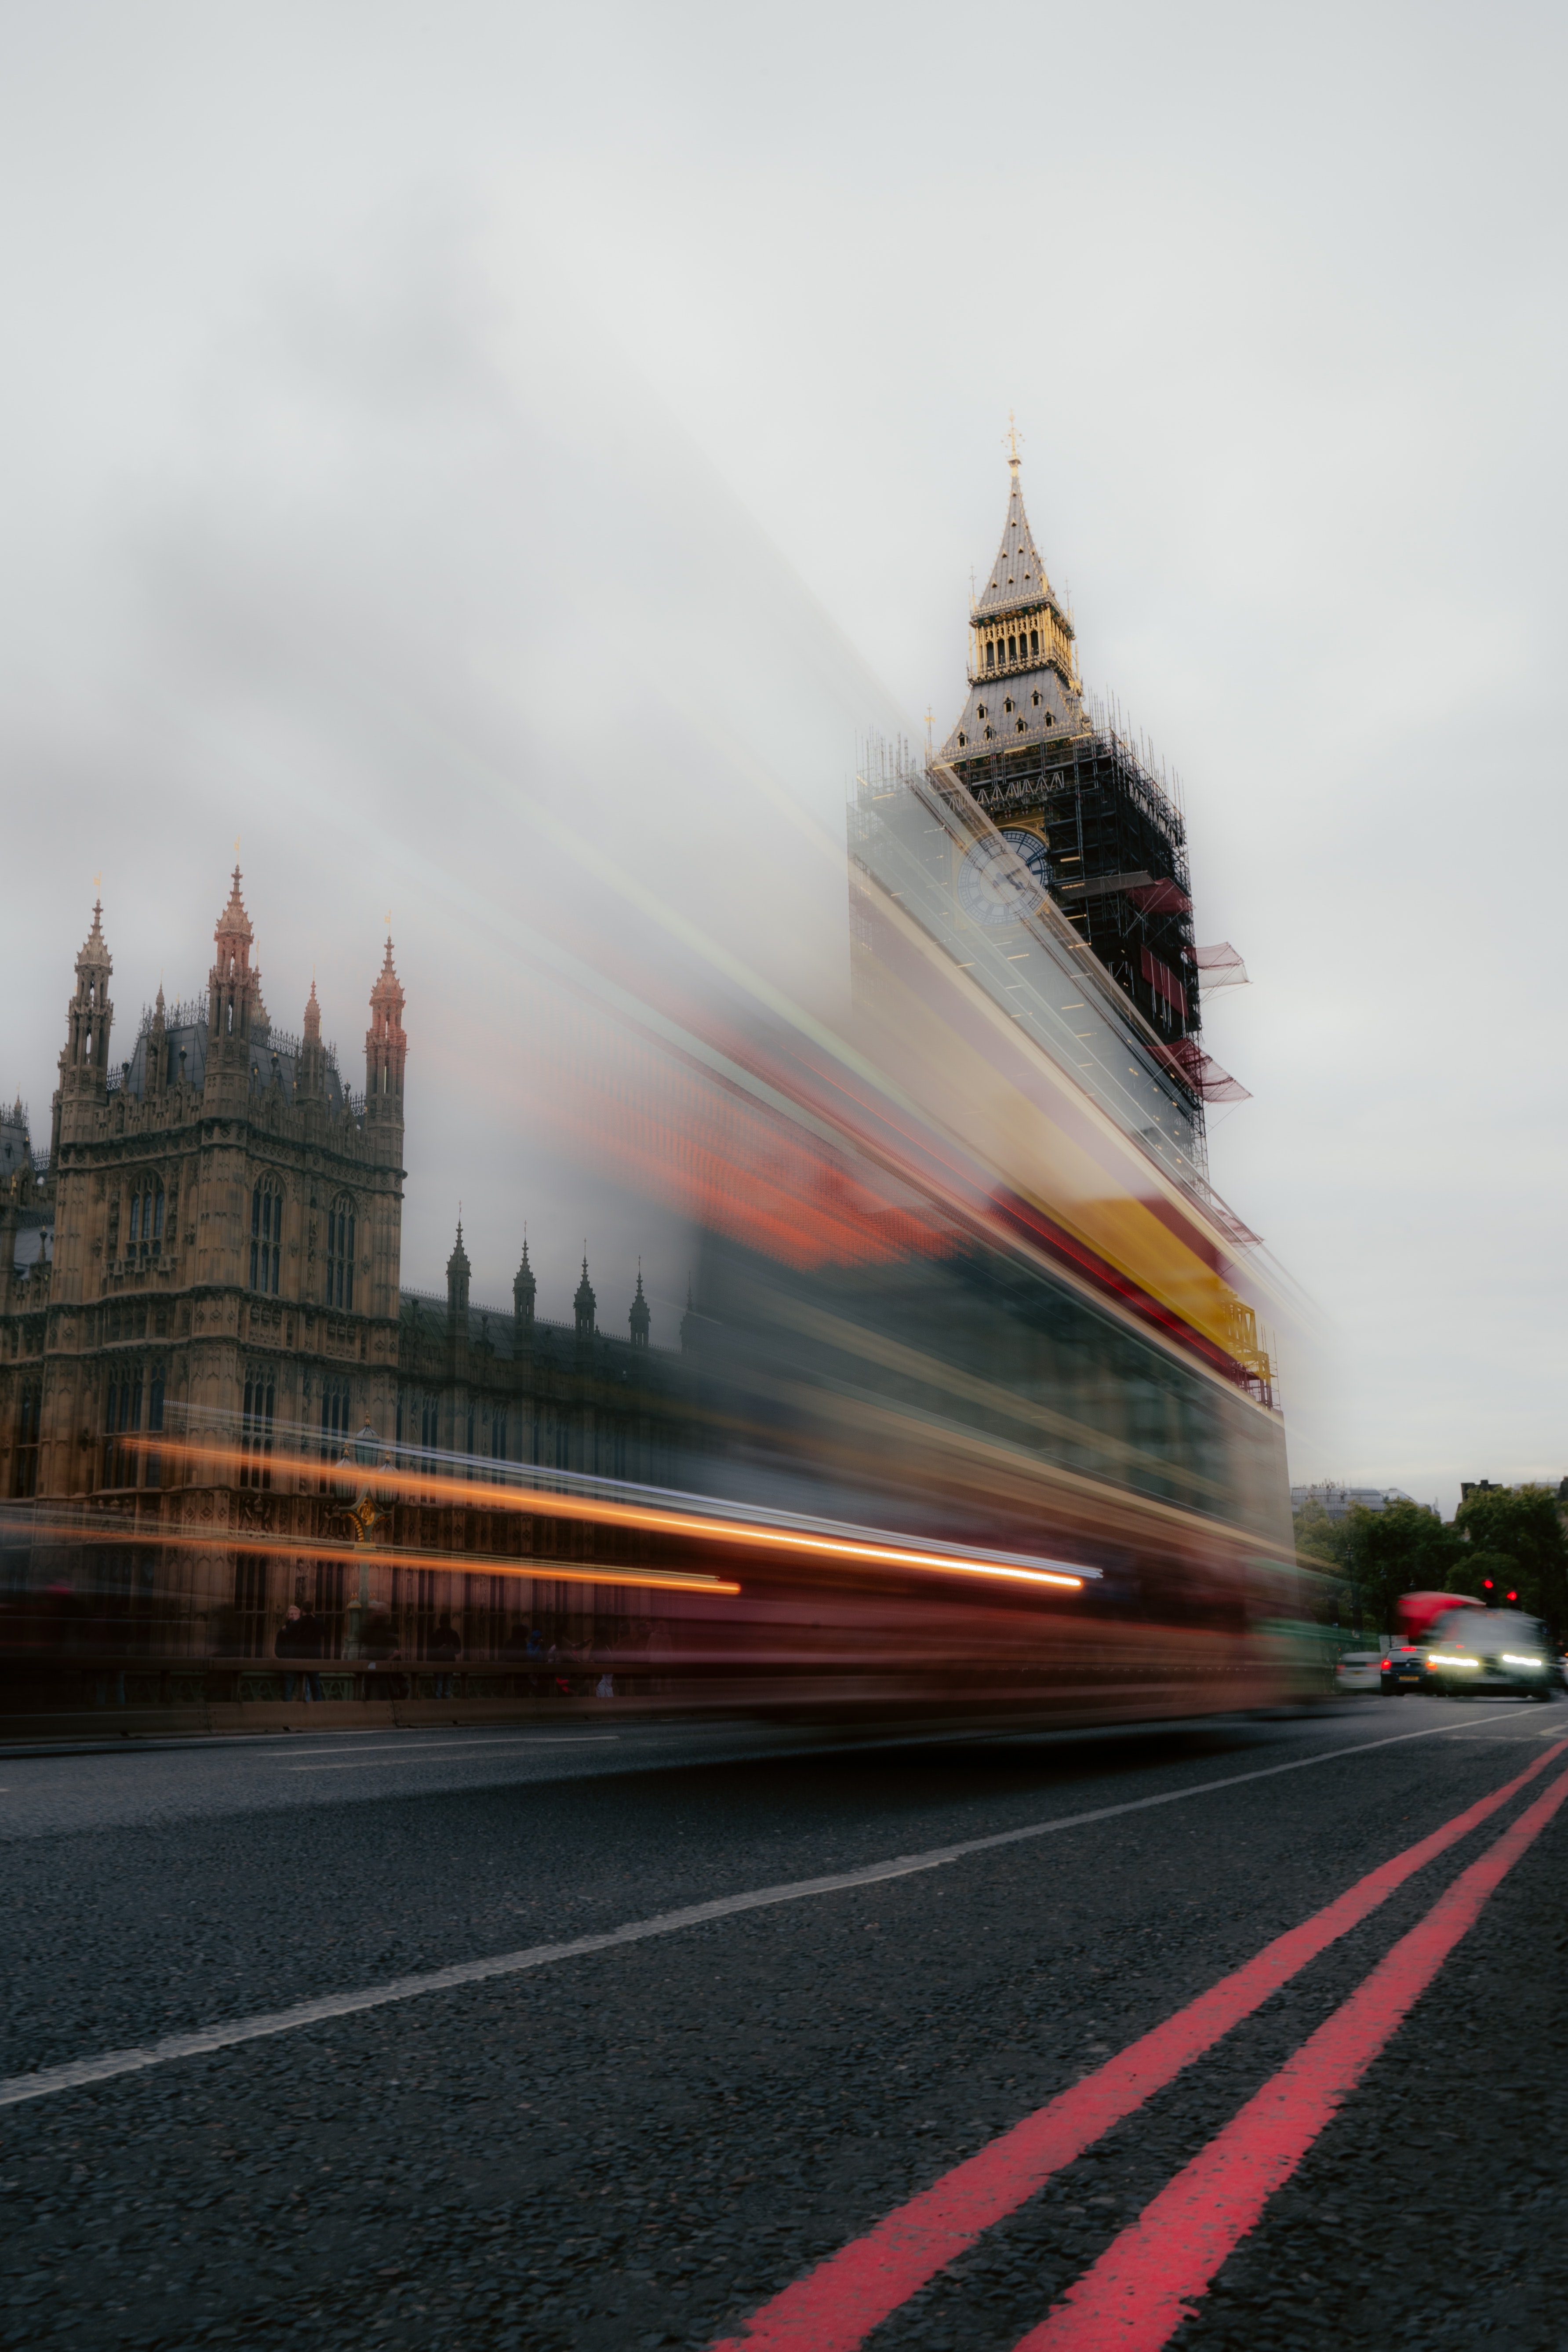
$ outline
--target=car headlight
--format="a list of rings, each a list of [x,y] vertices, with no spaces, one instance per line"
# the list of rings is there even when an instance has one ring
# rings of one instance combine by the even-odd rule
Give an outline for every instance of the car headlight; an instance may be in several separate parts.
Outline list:
[[[1543,1671],[1545,1662],[1538,1657],[1510,1654],[1501,1654],[1501,1662],[1523,1667],[1531,1671]]]
[[[1472,1669],[1478,1668],[1480,1663],[1478,1659],[1456,1654],[1428,1654],[1427,1664],[1434,1666],[1447,1668],[1456,1666]]]

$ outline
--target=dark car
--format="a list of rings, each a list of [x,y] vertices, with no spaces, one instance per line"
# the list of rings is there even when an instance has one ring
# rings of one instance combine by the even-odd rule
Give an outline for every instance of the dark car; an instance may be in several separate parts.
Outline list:
[[[1420,1647],[1405,1646],[1387,1653],[1379,1663],[1379,1688],[1384,1696],[1396,1696],[1430,1687],[1425,1653]]]
[[[1451,1696],[1482,1692],[1523,1696],[1549,1702],[1563,1684],[1563,1662],[1543,1624],[1534,1618],[1514,1612],[1474,1609],[1450,1611],[1435,1622],[1421,1651],[1424,1687]]]

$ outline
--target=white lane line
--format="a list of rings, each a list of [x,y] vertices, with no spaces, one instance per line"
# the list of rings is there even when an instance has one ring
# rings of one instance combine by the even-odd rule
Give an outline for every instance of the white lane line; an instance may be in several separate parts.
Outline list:
[[[163,2038],[153,2043],[104,2053],[0,2081],[0,2108],[16,2104],[415,1998],[529,1971],[553,1963],[669,1934],[706,1922],[937,1868],[971,1856],[1085,1825],[1137,1813],[1447,1731],[1444,1725],[1365,1742],[1183,1789],[1110,1805],[838,1873],[719,1898],[561,1943],[533,1947],[419,1973]]]
[[[1489,1738],[1507,1744],[1518,1744],[1521,1736],[1526,1738],[1531,1736],[1555,1739],[1563,1736],[1562,1727],[1534,1730],[1533,1734],[1527,1727],[1522,1732],[1504,1733],[1489,1724],[1449,1730],[1450,1739],[1460,1740]]]
[[[542,1735],[479,1745],[469,1743],[452,1743],[409,1751],[391,1752],[367,1757],[282,1765],[294,1773],[349,1769],[365,1769],[371,1766],[416,1764],[434,1755],[452,1763],[464,1756],[477,1754],[482,1756],[524,1745],[552,1748],[579,1744],[616,1744],[616,1735]]]

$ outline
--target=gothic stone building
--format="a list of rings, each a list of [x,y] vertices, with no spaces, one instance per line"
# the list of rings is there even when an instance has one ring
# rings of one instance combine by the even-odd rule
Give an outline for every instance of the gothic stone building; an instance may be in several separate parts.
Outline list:
[[[287,1605],[298,1600],[325,1621],[331,1654],[353,1656],[370,1611],[405,1658],[422,1657],[440,1613],[452,1611],[469,1662],[498,1654],[520,1618],[584,1628],[598,1596],[582,1569],[619,1558],[614,1541],[593,1528],[400,1500],[361,1591],[344,1590],[344,1563],[315,1556],[342,1538],[342,1513],[330,1469],[366,1423],[415,1462],[430,1450],[617,1476],[652,1476],[664,1453],[671,1357],[653,1349],[640,1276],[625,1342],[600,1334],[585,1261],[572,1327],[539,1321],[525,1244],[509,1315],[472,1306],[460,1225],[443,1297],[400,1288],[405,1034],[391,939],[370,997],[363,1095],[351,1094],[322,1036],[313,982],[299,1037],[275,1030],[266,1007],[237,868],[216,936],[205,1002],[167,1007],[161,989],[127,1059],[112,1061],[111,964],[98,908],[77,964],[47,1153],[34,1153],[21,1101],[0,1120],[0,1497],[5,1497],[3,1569],[12,1665],[27,1648],[94,1655],[214,1661],[268,1658]],[[474,1560],[459,1571],[389,1564],[417,1552]],[[55,1620],[41,1623],[39,1592],[55,1594]]]

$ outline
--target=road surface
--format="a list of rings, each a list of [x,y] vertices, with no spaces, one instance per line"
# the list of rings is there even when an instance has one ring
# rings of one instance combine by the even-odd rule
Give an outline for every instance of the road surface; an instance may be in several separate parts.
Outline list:
[[[407,2347],[547,2352],[755,2343],[769,2352],[1090,2352],[1105,2343],[1207,2352],[1372,2345],[1559,2348],[1568,2343],[1568,1707],[1415,1698],[1145,1733],[837,1742],[798,1731],[584,1722],[468,1732],[331,1733],[96,1753],[0,1755],[6,1996],[0,2061],[0,2342],[9,2347]]]

